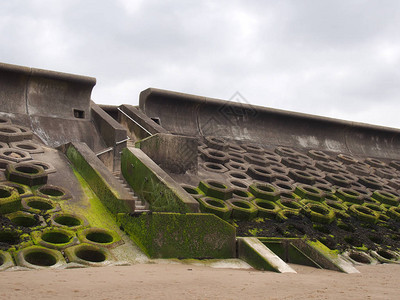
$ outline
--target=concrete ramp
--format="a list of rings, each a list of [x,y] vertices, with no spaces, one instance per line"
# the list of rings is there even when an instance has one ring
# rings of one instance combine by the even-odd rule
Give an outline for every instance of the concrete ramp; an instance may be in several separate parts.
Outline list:
[[[274,271],[280,273],[297,273],[288,265],[277,255],[255,237],[243,237],[238,239],[238,257],[248,263],[256,269],[263,270]]]

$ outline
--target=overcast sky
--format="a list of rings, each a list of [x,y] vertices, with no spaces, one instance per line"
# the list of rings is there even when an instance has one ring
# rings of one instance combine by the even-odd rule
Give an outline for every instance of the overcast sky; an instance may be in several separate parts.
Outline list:
[[[139,92],[149,87],[154,87],[228,100],[238,90],[249,103],[264,106],[400,128],[400,1],[314,0],[182,1],[122,0],[118,1],[36,0],[0,1],[0,61],[8,63],[96,77],[98,82],[91,96],[96,103],[119,104],[125,103],[137,105]]]

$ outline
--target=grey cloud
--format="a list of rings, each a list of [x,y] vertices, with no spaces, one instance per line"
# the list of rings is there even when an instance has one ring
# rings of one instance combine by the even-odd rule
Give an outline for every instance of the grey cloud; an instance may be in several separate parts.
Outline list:
[[[150,86],[226,99],[239,90],[249,102],[260,105],[331,116],[400,127],[400,120],[389,113],[381,118],[371,118],[373,111],[399,110],[400,40],[397,33],[400,23],[400,2],[396,1],[285,1],[153,1],[44,1],[5,1],[0,4],[0,23],[1,61],[98,77],[98,83],[92,96],[96,102],[118,104],[125,102],[136,104],[139,92]]]

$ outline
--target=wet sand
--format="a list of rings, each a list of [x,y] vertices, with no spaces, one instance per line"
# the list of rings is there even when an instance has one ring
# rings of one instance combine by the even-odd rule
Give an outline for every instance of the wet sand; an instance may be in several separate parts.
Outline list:
[[[43,270],[0,272],[0,299],[77,299],[81,298],[92,299],[225,299],[379,299],[400,299],[400,265],[390,264],[358,267],[360,274],[345,274],[337,272],[296,265],[291,265],[299,274],[279,274],[271,272],[262,272],[253,270],[221,269],[180,264],[139,264],[130,266],[114,266],[110,267],[56,270]]]

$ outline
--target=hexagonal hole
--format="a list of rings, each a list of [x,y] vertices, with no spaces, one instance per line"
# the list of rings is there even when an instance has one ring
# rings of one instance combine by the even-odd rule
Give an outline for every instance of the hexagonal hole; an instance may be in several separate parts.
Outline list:
[[[39,172],[40,171],[36,168],[28,166],[18,166],[14,168],[19,172],[29,174],[38,174]]]

